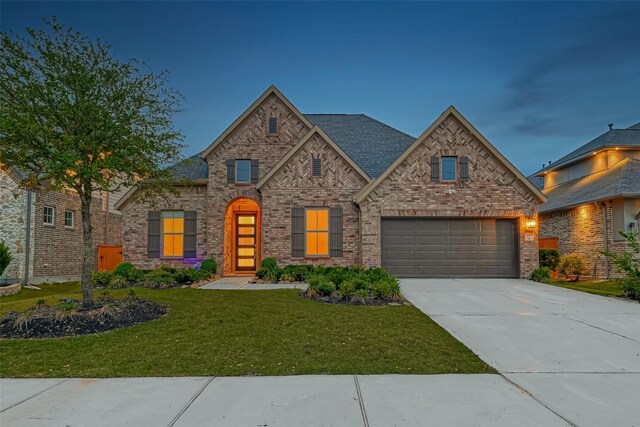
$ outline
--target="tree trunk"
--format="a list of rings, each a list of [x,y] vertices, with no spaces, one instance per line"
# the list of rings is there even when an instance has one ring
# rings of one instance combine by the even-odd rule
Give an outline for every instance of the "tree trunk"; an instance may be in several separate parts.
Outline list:
[[[82,265],[81,284],[83,300],[83,306],[88,308],[94,306],[93,295],[93,286],[91,280],[91,273],[95,263],[92,237],[91,206],[92,196],[90,192],[80,195],[81,203],[81,210],[83,230],[83,252]]]

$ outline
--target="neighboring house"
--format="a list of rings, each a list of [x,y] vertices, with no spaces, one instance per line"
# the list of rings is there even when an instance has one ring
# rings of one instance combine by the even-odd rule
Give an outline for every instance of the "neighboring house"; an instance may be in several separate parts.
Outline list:
[[[589,271],[588,276],[596,278],[607,278],[619,275],[601,252],[607,249],[618,253],[626,248],[620,231],[637,233],[640,219],[640,123],[625,129],[614,129],[610,124],[610,130],[537,172],[531,178],[537,180],[549,200],[540,207],[540,237],[557,237],[560,254],[578,253],[585,257]]]
[[[135,202],[135,187],[115,205],[123,214],[124,258],[146,269],[163,264],[194,265],[206,257],[215,258],[223,275],[253,274],[264,257],[275,257],[279,264],[350,265],[381,266],[397,276],[434,277],[460,276],[497,277],[526,277],[538,264],[537,231],[536,222],[538,205],[547,199],[515,168],[454,108],[450,107],[417,139],[362,114],[301,114],[273,85],[203,152],[172,168],[177,178],[189,178],[193,184],[179,188],[182,195],[148,204]]]
[[[0,239],[9,246],[13,259],[4,275],[8,277],[33,284],[80,279],[83,247],[80,201],[77,195],[70,192],[58,191],[47,191],[45,186],[29,192],[21,184],[23,177],[14,167],[1,167],[0,173]],[[93,240],[94,245],[120,245],[122,229],[121,214],[114,209],[105,212],[105,204],[101,198],[96,198],[92,207],[94,235]]]

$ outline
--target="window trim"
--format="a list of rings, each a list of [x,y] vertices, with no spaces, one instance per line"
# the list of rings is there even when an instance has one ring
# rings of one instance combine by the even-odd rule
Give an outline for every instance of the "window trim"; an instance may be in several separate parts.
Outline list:
[[[458,156],[441,156],[440,161],[440,181],[443,182],[457,182],[459,178],[459,173]],[[454,161],[454,179],[445,179],[444,174],[444,160],[447,159],[453,159]]]
[[[67,208],[64,212],[64,224],[65,228],[69,228],[70,229],[74,228],[75,224],[75,212],[71,210],[67,210]],[[71,225],[67,225],[67,214],[70,213],[71,215]]]
[[[47,205],[44,205],[43,212],[43,224],[47,226],[54,226],[55,224],[55,207]],[[51,222],[47,222],[45,219],[47,209],[51,209]]]
[[[184,258],[184,237],[185,233],[184,222],[184,210],[162,210],[160,216],[160,245],[159,258],[175,259],[180,258]],[[182,255],[164,255],[164,238],[165,234],[174,235],[183,235],[182,248]],[[164,221],[166,213],[181,213],[183,221],[183,229],[182,233],[176,232],[165,233],[164,228]]]
[[[250,184],[251,182],[251,159],[236,159],[234,165],[234,183],[237,184]],[[238,162],[247,162],[249,167],[248,172],[248,179],[245,181],[240,181],[238,178]]]
[[[305,207],[304,218],[304,248],[305,258],[330,258],[331,249],[330,248],[330,232],[331,224],[330,211],[329,207],[323,206],[311,206]],[[322,233],[326,233],[327,237],[327,254],[309,254],[307,244],[307,237],[309,232]],[[318,211],[323,210],[327,212],[327,230],[313,230],[309,231],[307,227],[307,211],[312,210]]]

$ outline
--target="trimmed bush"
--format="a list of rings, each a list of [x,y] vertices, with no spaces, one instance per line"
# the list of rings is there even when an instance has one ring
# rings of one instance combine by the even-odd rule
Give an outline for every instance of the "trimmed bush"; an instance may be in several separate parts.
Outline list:
[[[129,262],[120,262],[116,267],[113,272],[116,276],[117,275],[121,277],[128,278],[130,274],[135,268],[133,264]]]
[[[268,257],[263,259],[261,263],[261,268],[256,272],[256,276],[260,279],[266,282],[278,282],[283,274],[283,270],[278,267],[275,259]]]
[[[0,241],[0,276],[3,276],[2,275],[12,260],[13,258],[10,251],[8,246],[2,241]]]
[[[201,270],[209,272],[212,275],[216,274],[217,270],[217,264],[216,260],[212,258],[207,258],[209,259],[206,259],[201,263],[200,268]]]
[[[339,289],[340,293],[340,295],[344,298],[350,297],[355,295],[356,290],[356,286],[355,281],[359,279],[346,279],[341,285]]]
[[[134,268],[129,272],[128,277],[129,281],[133,282],[133,283],[141,281],[144,277],[146,273],[142,270],[137,268]]]
[[[544,283],[549,283],[551,280],[550,268],[548,267],[541,267],[536,269],[530,274],[529,279],[537,282]]]
[[[270,269],[277,268],[277,263],[276,259],[271,257],[267,257],[262,260],[260,267],[260,269],[267,268],[272,268]]]
[[[309,288],[319,293],[320,295],[327,296],[331,295],[336,289],[335,285],[326,277],[322,275],[314,275],[309,278],[308,283]]]
[[[91,276],[92,283],[96,286],[99,287],[107,287],[113,277],[113,273],[109,271],[104,271],[100,272],[93,272]]]
[[[559,265],[559,272],[565,276],[566,276],[569,281],[579,281],[579,276],[586,273],[586,263],[584,259],[581,255],[575,253],[567,255],[561,257]]]
[[[400,290],[398,281],[394,278],[387,278],[389,279],[380,280],[372,284],[370,288],[371,291],[376,297],[386,299],[396,299],[400,297]]]
[[[539,263],[540,267],[546,267],[550,270],[555,270],[558,268],[560,261],[560,255],[558,249],[539,249]]]

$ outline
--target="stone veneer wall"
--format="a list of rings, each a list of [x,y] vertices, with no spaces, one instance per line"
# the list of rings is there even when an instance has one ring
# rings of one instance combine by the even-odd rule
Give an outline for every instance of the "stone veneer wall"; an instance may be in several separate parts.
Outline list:
[[[239,197],[247,197],[262,205],[262,195],[255,190],[255,184],[227,184],[226,169],[226,159],[259,159],[259,177],[262,178],[310,129],[276,95],[271,94],[208,155],[207,160],[209,169],[207,242],[209,255],[217,260],[219,271],[225,271],[224,260],[225,213],[230,202]],[[268,135],[267,126],[269,117],[278,117],[278,135]],[[263,221],[264,227],[271,227],[267,222]]]
[[[524,218],[536,216],[539,203],[532,193],[452,115],[446,119],[382,182],[361,202],[362,220],[362,251],[363,263],[367,266],[377,266],[381,264],[381,217],[406,216],[479,217],[515,218],[520,229],[520,277],[527,277],[538,265],[538,246],[537,231],[526,232]],[[431,182],[430,160],[433,155],[444,156],[468,156],[470,181],[450,183]],[[454,194],[448,195],[446,190],[455,190]],[[526,234],[533,236],[531,240],[527,240]]]
[[[606,231],[607,241],[605,246],[605,228],[603,208],[602,203],[595,204],[589,204],[566,210],[540,214],[540,237],[557,237],[560,255],[576,253],[584,257],[587,265],[588,272],[581,279],[600,279],[622,277],[622,275],[615,266],[608,263],[605,256],[600,253],[607,248],[614,253],[623,253],[626,249],[624,241],[614,241],[612,222],[612,202],[606,202],[606,221],[607,227]]]
[[[289,160],[261,189],[262,194],[263,236],[263,256],[275,257],[280,265],[293,264],[308,264],[332,266],[349,266],[361,263],[359,249],[359,212],[353,201],[360,190],[366,185],[367,181],[326,142],[317,133],[304,144]],[[295,207],[343,207],[343,256],[339,258],[291,258],[291,210]],[[311,164],[312,154],[321,159],[321,176],[315,177],[311,175]]]
[[[11,252],[13,259],[2,276],[23,279],[25,271],[26,241],[27,191],[18,187],[21,178],[13,174],[11,170],[0,169],[0,218],[0,241],[4,241],[8,246]],[[32,207],[32,234],[33,232],[33,218],[34,212]],[[31,247],[31,259],[33,259],[33,244]]]
[[[179,188],[180,196],[170,196],[171,202],[159,197],[155,200],[155,204],[147,203],[126,202],[121,208],[123,220],[123,260],[133,262],[137,267],[147,269],[156,268],[161,265],[171,265],[177,267],[188,267],[201,262],[207,255],[207,238],[206,234],[208,217],[206,198],[206,186],[196,185]],[[197,211],[196,226],[196,258],[192,259],[160,258],[147,258],[147,219],[149,210],[155,211],[170,210]]]

